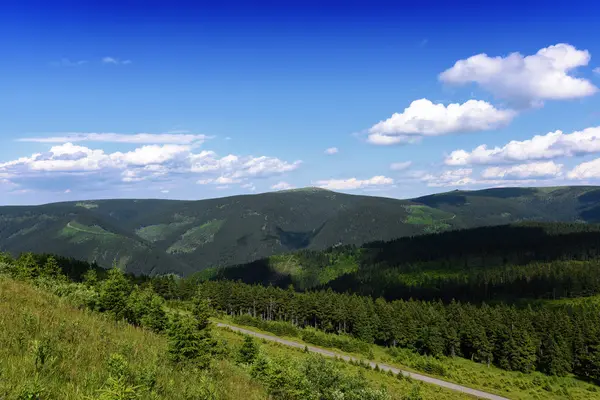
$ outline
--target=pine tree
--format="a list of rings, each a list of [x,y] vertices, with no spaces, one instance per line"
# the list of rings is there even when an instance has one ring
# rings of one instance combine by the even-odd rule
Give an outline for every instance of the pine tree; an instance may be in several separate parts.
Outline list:
[[[156,294],[150,288],[146,289],[150,292],[150,298],[147,307],[147,313],[141,317],[141,322],[142,326],[150,329],[155,332],[160,332],[165,330],[167,326],[168,320],[164,305],[164,299]]]
[[[42,269],[42,273],[47,276],[55,278],[62,276],[62,270],[58,263],[54,257],[51,256],[46,259],[46,261]]]
[[[97,285],[98,281],[98,276],[96,270],[93,268],[91,268],[87,270],[83,276],[83,283],[88,287],[93,287]]]
[[[122,271],[114,266],[108,273],[107,279],[103,281],[100,288],[98,304],[101,311],[105,311],[113,313],[116,319],[123,319],[126,315],[128,298],[130,291],[130,285]]]
[[[239,363],[246,364],[253,364],[258,356],[259,352],[259,347],[255,341],[250,335],[246,335],[244,339],[244,343],[239,350],[237,359]]]
[[[207,368],[210,364],[210,349],[211,343],[205,331],[198,331],[195,319],[189,317],[184,315],[175,315],[168,333],[169,339],[168,353],[172,361],[177,363],[188,362],[200,368]]]
[[[204,299],[198,295],[194,298],[192,314],[196,321],[196,325],[198,330],[203,330],[208,328],[210,324],[210,319],[212,312],[209,306],[208,300]]]

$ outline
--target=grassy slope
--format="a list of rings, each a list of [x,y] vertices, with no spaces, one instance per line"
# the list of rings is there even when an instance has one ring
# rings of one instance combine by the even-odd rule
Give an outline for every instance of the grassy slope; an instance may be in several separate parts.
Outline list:
[[[107,366],[111,354],[118,353],[125,357],[133,374],[142,375],[154,371],[156,378],[156,393],[145,397],[149,399],[204,399],[209,391],[221,399],[266,399],[267,395],[261,385],[253,381],[245,370],[227,361],[220,361],[207,373],[173,367],[166,358],[166,338],[124,323],[116,323],[102,314],[75,309],[57,297],[24,283],[15,281],[0,275],[0,398],[14,399],[36,386],[43,389],[43,398],[67,400],[94,398],[104,386],[108,377]],[[424,400],[441,398],[453,400],[471,398],[460,394],[432,386],[398,379],[383,373],[364,369],[339,361],[340,367],[353,375],[360,371],[375,385],[385,385],[394,400],[401,400],[417,385]],[[281,357],[287,359],[300,359],[308,356],[301,351],[272,343],[266,342],[261,344],[262,351],[272,357]],[[221,329],[214,331],[218,338],[226,339],[233,351],[240,346],[243,340],[241,335]],[[41,368],[36,369],[34,345],[36,340],[41,343],[47,343],[48,359]]]
[[[442,363],[447,371],[444,376],[429,374],[418,368],[411,367],[411,365],[419,365],[430,358],[406,351],[393,358],[382,346],[371,345],[374,356],[371,360],[393,366],[404,370],[416,372],[492,393],[513,399],[527,400],[556,399],[600,399],[600,390],[595,386],[577,379],[573,376],[561,377],[550,377],[537,372],[526,374],[518,372],[508,371],[474,362],[461,358],[443,358]],[[353,356],[360,359],[366,359],[363,354],[344,352],[338,349],[328,348],[328,349],[339,353]],[[242,326],[246,329],[267,334],[272,334],[251,326]],[[230,318],[224,317],[221,321],[231,325],[241,326],[232,322]],[[287,339],[301,343],[305,343],[297,337],[284,337]]]
[[[98,396],[98,390],[103,388],[108,377],[107,364],[111,353],[120,353],[127,359],[131,370],[138,374],[156,372],[156,395],[146,395],[147,399],[183,399],[202,398],[207,389],[216,391],[222,399],[265,399],[266,395],[262,387],[251,380],[245,372],[229,362],[223,361],[209,373],[205,373],[175,368],[166,359],[166,338],[122,323],[116,323],[100,314],[75,309],[54,296],[26,284],[14,281],[0,275],[0,398],[13,399],[33,388],[35,382],[43,389],[43,399],[77,400]],[[44,365],[36,370],[34,340],[47,344],[48,358]]]
[[[0,207],[0,249],[16,253],[24,251],[51,252],[97,262],[106,268],[115,261],[135,273],[158,274],[173,272],[185,275],[210,267],[235,265],[298,249],[323,249],[340,243],[360,245],[367,242],[456,228],[508,223],[527,220],[600,222],[600,189],[596,187],[562,187],[558,188],[508,188],[477,191],[457,191],[418,198],[411,201],[342,194],[320,189],[310,189],[229,197],[197,201],[135,200],[105,200],[54,204],[32,207]]]

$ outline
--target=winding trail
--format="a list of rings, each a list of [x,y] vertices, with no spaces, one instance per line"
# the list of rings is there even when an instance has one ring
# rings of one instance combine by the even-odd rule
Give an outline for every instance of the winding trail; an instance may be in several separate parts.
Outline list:
[[[381,371],[391,371],[395,374],[402,374],[413,379],[471,395],[481,399],[498,400],[509,400],[508,398],[474,389],[416,373],[402,370],[385,364],[377,363],[373,361],[368,361],[369,365],[373,368],[377,365]],[[294,341],[283,339],[279,337],[260,333],[228,324],[221,323],[217,323],[217,327],[228,328],[237,332],[257,337],[263,339],[279,343],[287,346],[304,349],[306,344],[299,343]],[[308,351],[320,354],[327,357],[338,358],[348,361],[360,361],[360,359],[308,345],[306,345]]]

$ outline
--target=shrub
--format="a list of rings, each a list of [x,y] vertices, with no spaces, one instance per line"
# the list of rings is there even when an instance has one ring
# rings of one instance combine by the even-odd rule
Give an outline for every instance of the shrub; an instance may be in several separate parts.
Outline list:
[[[302,334],[302,340],[303,340],[309,343],[324,347],[329,347],[336,348],[348,352],[360,353],[372,358],[373,358],[372,350],[368,344],[357,339],[344,335],[326,334],[311,328],[306,328]]]
[[[264,331],[270,332],[278,336],[300,337],[300,329],[288,322],[280,321],[267,321],[247,315],[241,315],[233,317],[233,322],[237,324],[255,327]]]

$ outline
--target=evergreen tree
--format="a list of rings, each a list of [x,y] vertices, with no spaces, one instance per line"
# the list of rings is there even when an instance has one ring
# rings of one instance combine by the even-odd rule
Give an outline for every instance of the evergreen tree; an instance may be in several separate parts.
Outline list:
[[[62,274],[62,270],[57,261],[54,257],[50,256],[46,260],[42,268],[42,273],[47,276],[51,277],[56,278],[63,276]]]
[[[108,276],[106,280],[102,281],[99,292],[98,304],[100,311],[105,311],[113,313],[116,319],[121,319],[126,317],[128,298],[131,290],[129,282],[121,270],[115,267],[108,271]]]
[[[255,341],[250,335],[245,335],[244,342],[239,350],[237,358],[239,363],[246,364],[253,364],[258,356],[259,352],[259,347]]]
[[[184,315],[175,315],[168,332],[169,340],[168,352],[171,360],[177,363],[188,362],[200,368],[207,368],[210,364],[210,348],[211,344],[210,337],[203,331],[198,331],[196,320]]]
[[[194,298],[193,305],[192,314],[195,318],[196,324],[198,330],[203,330],[208,328],[210,324],[210,318],[212,314],[209,304],[207,300],[198,295]]]

